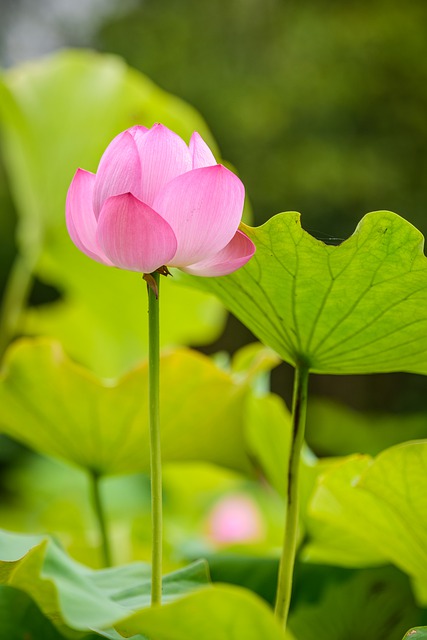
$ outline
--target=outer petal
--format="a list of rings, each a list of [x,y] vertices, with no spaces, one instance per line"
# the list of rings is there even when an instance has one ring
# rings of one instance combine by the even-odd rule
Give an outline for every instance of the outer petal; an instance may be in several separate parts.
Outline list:
[[[189,265],[212,257],[228,244],[237,230],[241,219],[244,200],[244,188],[242,182],[231,172],[221,165],[196,169],[180,176],[166,185],[154,202],[153,207],[172,226],[178,241],[178,249],[171,265],[179,267]]]
[[[98,222],[97,238],[100,245],[105,253],[114,265],[123,269],[145,273],[150,273],[171,260],[176,251],[177,243],[174,232],[168,223],[152,209],[129,193],[111,197],[104,203]]]
[[[99,246],[96,237],[97,222],[92,207],[93,190],[95,181],[95,175],[82,169],[78,169],[72,181],[67,194],[66,203],[66,223],[69,234],[75,245],[84,253],[91,258],[97,261],[110,266],[112,265]]]
[[[148,128],[142,125],[135,125],[127,130],[129,134],[130,133],[135,140],[136,141],[140,139],[143,135],[148,132]]]
[[[188,147],[178,135],[161,124],[156,124],[142,136],[135,136],[135,142],[137,146],[142,170],[140,192],[134,194],[151,207],[157,194],[170,180],[192,169],[192,161]]]
[[[192,168],[194,169],[203,167],[212,166],[217,164],[216,160],[211,150],[201,136],[197,132],[193,132],[189,145],[189,149],[192,159]]]
[[[98,218],[103,204],[108,197],[123,194],[129,192],[133,193],[136,197],[140,197],[141,193],[141,166],[136,143],[133,136],[129,131],[125,131],[114,138],[105,151],[100,161],[96,176],[93,199],[93,206],[96,217]]]
[[[229,274],[238,269],[248,262],[255,252],[256,248],[253,242],[241,231],[238,231],[228,245],[212,258],[182,268],[183,271],[194,275],[215,277]]]

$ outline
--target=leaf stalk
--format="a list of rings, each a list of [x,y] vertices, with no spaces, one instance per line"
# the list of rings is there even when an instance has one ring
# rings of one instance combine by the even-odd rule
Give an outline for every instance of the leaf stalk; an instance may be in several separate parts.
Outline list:
[[[31,257],[18,253],[13,263],[3,296],[2,306],[0,312],[0,358],[1,360],[10,342],[17,332],[33,281],[33,272],[37,259],[35,255]]]
[[[297,543],[299,508],[299,477],[300,457],[304,438],[306,419],[308,388],[309,369],[307,365],[297,365],[294,376],[294,384],[292,410],[292,437],[287,475],[288,479],[287,492],[287,506],[284,538],[279,570],[277,591],[275,607],[275,615],[282,623],[285,629],[286,628],[291,598],[293,577]]]
[[[102,567],[108,567],[112,566],[112,559],[105,513],[102,501],[100,487],[101,475],[97,472],[93,470],[90,470],[90,477],[92,493],[92,500],[95,514],[97,521],[101,544]]]

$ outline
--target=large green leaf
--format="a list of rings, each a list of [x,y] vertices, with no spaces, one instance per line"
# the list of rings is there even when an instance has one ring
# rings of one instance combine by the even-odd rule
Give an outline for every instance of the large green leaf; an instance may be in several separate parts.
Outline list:
[[[101,380],[66,357],[59,344],[40,339],[32,341],[24,339],[11,347],[5,362],[3,377],[0,381],[0,430],[42,453],[51,455],[103,474],[149,471],[148,366],[146,362],[116,382]],[[251,466],[245,450],[243,415],[243,407],[250,388],[248,384],[236,382],[231,375],[221,370],[207,357],[193,351],[183,349],[166,353],[161,359],[161,412],[163,460],[168,461],[204,460],[249,473]]]
[[[61,340],[70,353],[105,376],[115,376],[137,362],[146,351],[147,316],[145,286],[138,275],[103,267],[80,253],[71,242],[65,229],[64,208],[67,189],[77,166],[94,171],[105,147],[114,135],[137,122],[149,126],[160,120],[188,140],[193,130],[198,130],[212,145],[212,138],[204,122],[194,109],[158,88],[143,75],[129,68],[119,57],[81,51],[63,51],[43,60],[22,65],[5,73],[0,80],[0,124],[3,136],[4,157],[15,204],[19,217],[19,245],[26,265],[22,272],[33,269],[36,275],[62,293],[61,302],[31,310],[21,328],[27,332],[51,335]],[[217,302],[203,294],[165,283],[161,338],[164,344],[212,341],[221,329],[223,314]]]
[[[425,601],[427,592],[427,510],[426,506],[427,482],[424,471],[427,464],[427,441],[418,441],[395,446],[383,452],[374,460],[368,456],[358,456],[352,457],[333,467],[321,477],[311,503],[311,515],[329,526],[333,526],[359,541],[358,548],[365,546],[369,557],[377,554],[377,559],[392,562],[413,578],[419,597]],[[333,546],[329,544],[328,550],[330,563],[334,562]],[[321,542],[315,540],[311,543],[321,548]],[[324,552],[323,561],[327,559]]]
[[[142,563],[95,571],[72,560],[49,538],[38,536],[26,536],[0,531],[0,584],[10,586],[22,591],[32,598],[46,617],[54,622],[55,626],[68,637],[81,637],[85,631],[107,630],[150,604],[150,567]],[[165,603],[208,583],[207,564],[200,562],[164,577]],[[113,637],[117,635],[112,632],[106,637]]]
[[[365,215],[354,234],[339,246],[330,246],[312,237],[301,228],[298,213],[278,214],[261,227],[244,229],[257,246],[256,254],[245,267],[228,276],[208,279],[192,278],[193,285],[214,293],[263,342],[277,351],[283,359],[294,365],[303,362],[312,372],[338,374],[402,371],[427,373],[427,261],[423,254],[423,238],[420,232],[402,218],[390,212],[382,211]]]
[[[389,560],[377,547],[370,546],[369,541],[362,539],[355,533],[344,530],[334,524],[321,521],[314,517],[308,517],[306,536],[300,554],[302,560],[310,563],[331,564],[335,566],[350,568],[361,568],[382,565]]]
[[[117,626],[120,632],[127,636],[137,633],[141,633],[157,640],[187,640],[195,638],[199,640],[216,640],[221,637],[230,640],[285,640],[285,635],[271,611],[264,602],[247,590],[226,586],[219,586],[200,590],[163,607],[142,610],[129,619]]]

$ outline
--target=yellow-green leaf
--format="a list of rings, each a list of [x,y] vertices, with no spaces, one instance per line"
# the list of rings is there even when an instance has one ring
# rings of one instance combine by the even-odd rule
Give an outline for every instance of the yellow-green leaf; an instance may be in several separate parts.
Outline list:
[[[148,367],[147,361],[118,381],[103,380],[68,359],[59,344],[42,339],[34,340],[25,339],[12,345],[7,355],[0,385],[0,430],[40,452],[104,474],[126,473],[149,470]],[[235,380],[233,376],[219,369],[209,358],[194,351],[180,349],[165,354],[161,359],[161,424],[163,461],[180,461],[203,460],[248,473],[251,467],[245,450],[243,409],[250,386]]]

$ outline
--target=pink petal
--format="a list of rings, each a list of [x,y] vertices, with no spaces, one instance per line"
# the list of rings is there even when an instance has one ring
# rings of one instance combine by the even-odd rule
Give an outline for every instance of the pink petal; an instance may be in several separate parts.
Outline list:
[[[179,175],[191,170],[192,166],[192,161],[188,147],[179,136],[161,124],[156,124],[142,136],[135,137],[135,142],[137,146],[142,169],[140,193],[134,195],[151,207],[157,194],[166,184]]]
[[[96,176],[92,173],[79,168],[74,176],[68,191],[66,201],[66,223],[69,234],[75,245],[84,253],[91,258],[104,264],[111,266],[111,262],[104,254],[98,244],[96,237],[97,222],[92,208],[93,190]]]
[[[160,192],[152,206],[170,224],[175,233],[178,243],[178,249],[171,266],[186,266],[212,257],[227,245],[233,237],[240,223],[244,200],[244,187],[240,180],[231,172],[221,165],[215,165],[190,171],[174,179]]]
[[[238,231],[227,246],[211,258],[182,268],[182,270],[193,275],[213,277],[226,275],[238,269],[248,262],[255,252],[256,248],[253,242],[241,231]]]
[[[124,131],[113,139],[105,151],[100,161],[96,176],[93,200],[93,206],[96,218],[98,218],[103,204],[108,197],[118,195],[130,192],[139,198],[141,191],[141,166],[136,143],[133,135],[128,131]]]
[[[128,129],[127,128],[127,132],[131,134],[133,138],[137,141],[150,130],[146,127],[142,125],[134,125],[134,126]]]
[[[190,154],[192,158],[192,168],[194,169],[208,166],[212,166],[217,164],[216,160],[212,152],[206,143],[200,135],[196,132],[194,132],[190,140],[189,147]]]
[[[169,262],[175,254],[177,243],[174,233],[169,224],[147,205],[136,198],[132,194],[128,193],[108,198],[104,204],[98,221],[97,238],[100,245],[113,264],[119,268],[144,273],[150,273]]]

